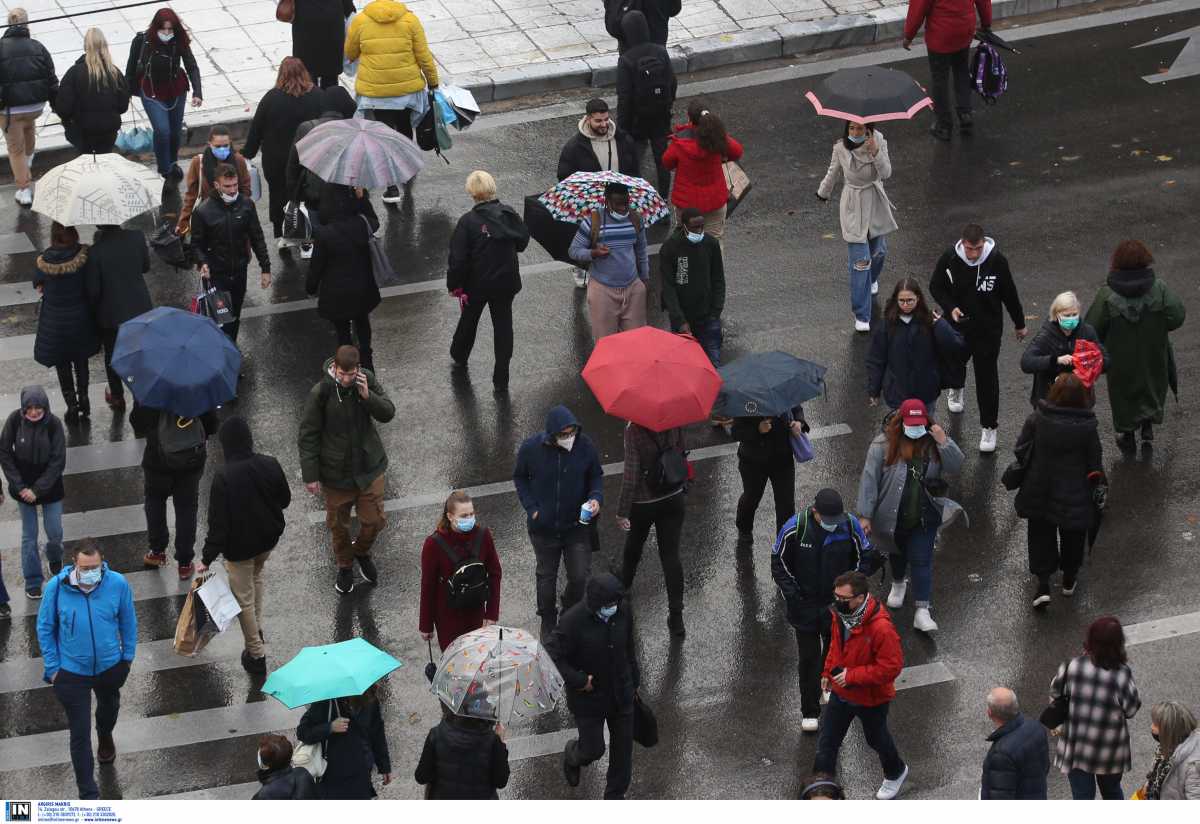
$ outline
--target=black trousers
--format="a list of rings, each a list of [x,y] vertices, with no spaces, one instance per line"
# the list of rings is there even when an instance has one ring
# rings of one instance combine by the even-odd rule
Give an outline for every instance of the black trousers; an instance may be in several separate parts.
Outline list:
[[[976,397],[979,410],[981,428],[998,428],[998,418],[1000,393],[998,371],[998,361],[1002,340],[1000,335],[985,334],[981,335],[964,334],[967,348],[960,367],[950,376],[956,390],[965,387],[967,362],[972,362],[974,367]]]
[[[113,400],[123,399],[124,395],[123,384],[119,375],[112,369],[111,362],[117,336],[118,330],[101,329],[99,333],[104,355],[104,361],[108,385]]]
[[[1065,577],[1074,578],[1083,562],[1086,539],[1086,530],[1064,530],[1048,520],[1032,518],[1028,520],[1028,551],[1030,572],[1040,578],[1047,578],[1061,568]]]
[[[774,497],[776,534],[795,513],[795,461],[790,451],[785,455],[774,456],[770,463],[764,464],[739,457],[738,468],[742,479],[743,491],[737,503],[736,526],[739,533],[752,533],[756,511],[765,492],[766,484],[770,481]]]
[[[144,510],[147,523],[147,538],[150,551],[156,553],[164,553],[170,541],[166,512],[166,504],[168,497],[173,500],[175,516],[175,560],[182,565],[190,564],[194,558],[194,547],[197,529],[199,486],[203,470],[183,473],[164,473],[144,468]]]
[[[623,553],[622,582],[626,592],[630,591],[651,527],[655,528],[660,560],[662,566],[670,611],[675,612],[683,609],[683,572],[679,554],[681,536],[685,513],[685,497],[682,492],[659,501],[633,504],[630,516],[631,528],[627,535]]]
[[[360,357],[360,363],[369,370],[374,371],[373,352],[371,345],[371,328],[368,314],[351,320],[343,320],[333,321],[339,346],[344,345],[355,345],[359,349]]]
[[[938,124],[949,127],[951,123],[951,88],[950,79],[953,75],[953,90],[957,110],[960,114],[972,112],[971,97],[972,87],[969,69],[969,47],[953,53],[927,52],[931,77],[930,92]]]
[[[232,273],[210,273],[210,279],[215,287],[230,293],[235,320],[223,326],[222,331],[236,344],[240,323],[242,307],[247,289],[247,270],[243,268],[240,272]]]
[[[810,632],[795,628],[798,653],[798,671],[802,716],[806,718],[815,718],[820,716],[820,680],[831,637],[831,625],[828,614],[823,614],[818,632]]]
[[[564,612],[582,599],[590,572],[592,550],[588,535],[589,529],[583,525],[561,532],[529,532],[535,555],[535,581],[537,613],[544,621],[554,621],[558,613],[557,584],[560,565],[566,567],[567,585],[561,597],[562,608]]]
[[[394,130],[410,138],[414,137],[411,119],[411,110],[407,109],[370,109],[372,119],[384,123]]]
[[[610,737],[609,762],[604,799],[623,799],[631,782],[632,773],[633,725],[633,707],[619,707],[614,702],[606,716],[585,716],[576,718],[578,739],[566,744],[565,755],[567,762],[573,766],[584,767],[601,758],[605,752],[603,729],[607,722]]]
[[[644,163],[647,144],[650,147],[656,171],[658,193],[666,200],[669,196],[671,185],[671,171],[663,165],[663,156],[669,144],[670,136],[664,135],[659,137],[638,139],[635,143],[639,168],[639,171]]]
[[[86,403],[89,384],[88,358],[82,358],[55,367],[62,392],[66,401],[69,406],[79,403]]]
[[[80,799],[99,799],[99,791],[95,779],[91,729],[91,698],[93,691],[96,696],[95,724],[98,735],[111,735],[117,721],[120,705],[120,689],[128,676],[129,665],[122,661],[94,676],[78,675],[59,668],[52,686],[53,691],[65,710],[70,731],[70,751]]]
[[[838,753],[851,724],[856,717],[860,719],[866,743],[878,754],[885,777],[892,780],[899,778],[905,768],[905,764],[898,752],[887,724],[887,717],[890,704],[886,703],[871,708],[848,703],[833,693],[826,708],[818,737],[817,752],[813,771],[836,774]]]
[[[475,343],[478,325],[485,307],[489,309],[493,327],[495,358],[493,381],[496,388],[507,388],[509,381],[509,367],[514,348],[512,318],[512,306],[514,295],[503,295],[480,297],[472,295],[461,313],[452,341],[450,352],[452,358],[458,363],[467,364]]]

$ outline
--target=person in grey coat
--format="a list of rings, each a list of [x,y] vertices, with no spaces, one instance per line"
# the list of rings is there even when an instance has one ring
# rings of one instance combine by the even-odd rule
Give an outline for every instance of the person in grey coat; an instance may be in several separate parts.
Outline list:
[[[1132,797],[1138,800],[1200,800],[1200,729],[1195,716],[1187,706],[1177,701],[1169,700],[1152,705],[1150,733],[1159,746],[1155,759],[1143,785]]]
[[[903,606],[911,574],[915,600],[914,628],[923,632],[935,632],[939,627],[930,614],[934,546],[938,532],[950,523],[962,510],[960,505],[945,497],[946,479],[958,474],[964,459],[961,449],[929,416],[923,402],[911,397],[889,418],[884,431],[871,442],[860,480],[857,509],[863,530],[881,552],[889,555],[894,580],[886,603],[889,608],[898,609]]]
[[[1047,796],[1047,776],[1049,769],[1049,759],[1046,728],[1037,721],[1022,715],[1015,693],[1010,689],[998,687],[991,690],[987,697],[987,716],[996,728],[987,738],[991,746],[984,761],[980,794],[980,800],[1045,800]]]
[[[122,323],[151,309],[153,305],[144,277],[150,268],[149,252],[145,236],[140,230],[124,229],[116,225],[98,226],[90,252],[90,265],[85,271],[85,288],[92,307],[103,352],[108,384],[105,394],[106,403],[115,411],[123,411],[126,407],[122,380],[110,366],[119,327]]]

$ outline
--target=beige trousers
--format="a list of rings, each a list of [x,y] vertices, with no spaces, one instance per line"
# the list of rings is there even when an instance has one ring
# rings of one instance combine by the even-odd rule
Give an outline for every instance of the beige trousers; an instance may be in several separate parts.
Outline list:
[[[8,115],[8,124],[4,131],[11,166],[16,187],[22,189],[30,187],[32,180],[28,157],[36,150],[36,120],[40,116],[39,112]]]
[[[258,658],[265,656],[265,646],[259,634],[261,623],[264,592],[263,567],[271,552],[268,551],[246,561],[225,561],[231,591],[242,610],[238,617],[244,640],[245,649],[251,657]]]
[[[647,322],[646,298],[647,292],[646,284],[639,278],[627,287],[610,287],[600,283],[593,278],[589,278],[587,285],[587,300],[593,337],[596,342],[604,336],[644,326]]]

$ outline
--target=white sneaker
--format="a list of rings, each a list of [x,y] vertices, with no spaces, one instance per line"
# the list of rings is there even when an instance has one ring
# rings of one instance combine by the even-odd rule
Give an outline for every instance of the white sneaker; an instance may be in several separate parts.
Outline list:
[[[310,243],[308,244],[301,244],[300,251],[300,259],[305,260],[311,259],[313,256],[314,245]]]
[[[878,281],[872,282],[871,291],[871,295],[877,295],[879,291],[879,286]]]
[[[805,717],[802,719],[801,730],[806,733],[814,733],[818,731],[819,727],[819,718],[813,717]]]
[[[978,450],[982,453],[991,453],[996,451],[997,445],[997,429],[993,428],[982,428],[981,437]]]
[[[917,630],[924,633],[932,633],[938,630],[938,624],[933,620],[928,607],[920,607],[916,609],[913,626]]]
[[[574,281],[576,288],[586,288],[587,284],[588,270],[580,268],[576,268],[573,273],[574,277]]]
[[[17,204],[23,206],[31,206],[33,199],[31,189],[27,187],[25,188],[16,190],[14,197]]]
[[[904,770],[898,778],[893,780],[885,778],[876,794],[877,800],[892,800],[898,795],[909,774],[909,768],[906,764]]]
[[[855,319],[854,326],[856,332],[863,333],[870,331],[870,324],[871,323]]]
[[[957,389],[949,389],[948,394],[947,403],[949,412],[957,414],[964,412],[963,393],[963,388]]]
[[[893,581],[886,603],[889,608],[896,609],[902,607],[906,596],[908,581],[906,579],[902,581]]]

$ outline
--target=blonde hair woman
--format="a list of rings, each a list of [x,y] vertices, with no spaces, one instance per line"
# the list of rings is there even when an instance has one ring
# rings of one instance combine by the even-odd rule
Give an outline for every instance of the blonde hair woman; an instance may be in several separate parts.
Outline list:
[[[1082,321],[1080,303],[1074,292],[1066,291],[1057,295],[1050,306],[1049,317],[1022,354],[1021,371],[1034,376],[1030,400],[1035,410],[1040,400],[1045,399],[1051,385],[1059,374],[1073,371],[1074,365],[1073,355],[1077,340],[1088,340],[1103,348],[1093,327]],[[1108,354],[1104,352],[1105,371],[1108,365]]]
[[[82,153],[107,153],[113,151],[122,116],[128,110],[130,96],[124,75],[113,63],[106,38],[100,29],[90,28],[84,36],[84,53],[67,71],[63,78],[53,108],[63,122],[67,140]]]
[[[460,218],[451,239],[447,277],[447,290],[461,301],[461,314],[451,345],[450,354],[456,368],[465,369],[475,342],[478,324],[485,306],[490,309],[495,343],[494,389],[498,393],[507,392],[509,380],[509,363],[513,354],[512,301],[521,288],[518,254],[527,247],[530,237],[528,229],[516,211],[498,201],[496,181],[487,171],[475,170],[467,177],[465,189],[475,202],[474,207]]]

